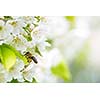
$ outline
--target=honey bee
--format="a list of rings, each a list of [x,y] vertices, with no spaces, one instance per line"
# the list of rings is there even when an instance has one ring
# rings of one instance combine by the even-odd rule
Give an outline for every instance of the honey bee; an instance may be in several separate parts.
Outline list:
[[[33,60],[35,64],[36,63],[37,65],[38,62],[36,58],[29,52],[27,52],[26,51],[25,56],[30,64]]]
[[[23,55],[27,58],[28,63],[32,63],[30,62],[35,61],[33,62],[37,64],[38,62],[36,58],[29,52],[27,52]],[[22,72],[27,68],[29,64],[27,65],[23,66],[25,67],[20,71]]]

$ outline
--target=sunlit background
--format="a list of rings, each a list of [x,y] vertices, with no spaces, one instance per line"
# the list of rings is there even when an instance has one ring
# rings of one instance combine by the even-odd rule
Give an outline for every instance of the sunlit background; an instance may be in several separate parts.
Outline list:
[[[48,17],[48,19],[52,19],[50,27],[52,32],[50,33],[56,33],[52,35],[51,34],[51,38],[53,38],[53,47],[58,49],[53,53],[52,51],[51,55],[53,55],[53,60],[54,62],[54,59],[57,60],[57,58],[54,54],[56,55],[56,54],[59,50],[60,54],[61,55],[62,55],[69,69],[70,75],[70,81],[66,81],[69,82],[85,82],[83,83],[90,82],[100,82],[100,17],[96,17],[90,16],[92,17],[80,16],[67,16],[63,17]],[[63,82],[59,80],[58,80],[57,82]],[[52,82],[53,82],[52,78],[51,81]],[[49,80],[49,77],[48,78]]]

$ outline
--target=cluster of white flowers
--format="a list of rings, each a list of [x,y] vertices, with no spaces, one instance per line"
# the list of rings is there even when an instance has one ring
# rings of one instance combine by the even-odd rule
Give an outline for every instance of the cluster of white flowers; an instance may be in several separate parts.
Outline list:
[[[16,59],[16,63],[14,64],[12,69],[9,71],[7,71],[2,63],[2,61],[0,61],[0,82],[11,82],[13,80],[17,80],[19,82],[23,82],[27,81],[32,82],[34,77],[34,75],[35,67],[42,66],[41,63],[42,53],[40,52],[44,52],[46,47],[50,45],[47,41],[46,43],[46,33],[47,31],[45,30],[46,24],[46,19],[45,17],[37,16],[18,16],[20,17],[12,16],[1,16],[0,19],[0,45],[4,44],[4,43],[13,47],[14,48],[23,55],[28,52],[32,54],[30,55],[34,55],[35,59],[39,62],[38,63],[37,65],[34,61],[29,62],[29,63],[25,69],[25,65],[26,66],[22,60],[18,58]]]

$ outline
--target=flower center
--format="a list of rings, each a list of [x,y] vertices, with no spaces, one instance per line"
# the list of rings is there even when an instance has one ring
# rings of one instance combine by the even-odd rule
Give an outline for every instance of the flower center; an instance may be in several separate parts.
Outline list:
[[[17,22],[13,22],[10,24],[14,27],[18,26],[17,25]]]

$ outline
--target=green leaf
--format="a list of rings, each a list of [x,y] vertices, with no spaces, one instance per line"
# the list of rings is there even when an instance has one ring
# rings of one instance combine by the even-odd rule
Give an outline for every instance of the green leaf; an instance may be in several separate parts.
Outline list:
[[[42,55],[38,47],[36,45],[35,47],[35,52],[39,54],[41,57]]]
[[[53,44],[53,40],[48,38],[46,41],[47,42],[52,45]]]
[[[17,79],[13,79],[9,82],[7,83],[21,83],[19,82],[18,81]]]
[[[17,57],[19,57],[22,61],[23,59],[24,64],[28,64],[27,59],[26,57],[22,55],[22,54],[13,47],[7,44],[2,44],[13,51]]]
[[[4,16],[4,19],[7,20],[12,20],[14,18],[11,16]]]
[[[2,63],[7,71],[8,71],[12,68],[16,61],[16,56],[14,52],[10,49],[8,48],[4,45],[0,45],[0,58]]]
[[[41,18],[40,16],[35,16],[34,18],[38,19],[37,20],[37,22],[40,22]]]
[[[76,19],[75,16],[65,16],[65,18],[68,22],[69,20],[70,25],[69,29],[71,30],[72,29],[75,27],[75,23]]]
[[[53,66],[51,69],[51,72],[56,76],[63,79],[65,82],[71,80],[71,75],[67,65],[64,61],[61,61],[57,66]]]
[[[28,34],[28,35],[23,34],[23,37],[28,41],[32,41],[32,39],[31,35]]]
[[[23,81],[26,83],[37,83],[36,79],[34,77],[32,81],[33,82],[29,82],[28,80]]]
[[[13,20],[13,17],[11,16],[4,16],[4,18],[2,20],[6,22],[9,20]]]
[[[66,19],[71,22],[75,22],[75,16],[65,16]]]

